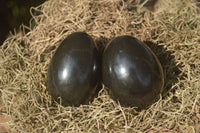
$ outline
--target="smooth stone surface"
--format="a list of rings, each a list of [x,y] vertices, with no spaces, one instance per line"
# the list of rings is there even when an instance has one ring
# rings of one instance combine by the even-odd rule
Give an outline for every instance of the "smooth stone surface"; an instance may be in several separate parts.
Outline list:
[[[68,36],[60,45],[56,51],[50,63],[48,74],[48,82],[47,86],[48,90],[54,99],[58,102],[60,102],[60,97],[62,100],[62,105],[68,106],[69,105],[78,106],[81,104],[86,104],[91,98],[100,80],[100,61],[98,52],[92,39],[88,34],[81,32],[77,32]]]
[[[162,90],[164,84],[164,80],[163,71],[159,61],[153,52],[144,44],[135,38],[128,36],[121,36],[113,40],[106,48],[102,56],[102,77],[103,83],[108,89],[114,99],[119,101],[121,105],[134,107],[145,108],[150,105],[157,100],[158,97]]]

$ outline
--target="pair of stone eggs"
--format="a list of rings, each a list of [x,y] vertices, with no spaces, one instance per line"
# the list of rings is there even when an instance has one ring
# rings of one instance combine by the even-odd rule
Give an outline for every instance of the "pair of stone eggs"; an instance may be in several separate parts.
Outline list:
[[[59,102],[61,101],[62,105],[67,106],[77,106],[88,103],[92,99],[96,92],[97,86],[101,84],[101,82],[107,87],[113,99],[120,102],[121,105],[124,106],[144,108],[152,104],[157,98],[161,92],[163,87],[164,82],[163,75],[163,71],[158,59],[152,51],[144,44],[135,38],[128,36],[121,36],[114,39],[105,49],[101,56],[97,49],[93,40],[89,35],[83,32],[75,32],[67,37],[60,45],[57,49],[50,63],[48,71],[48,77],[47,88],[49,92],[56,101]]]

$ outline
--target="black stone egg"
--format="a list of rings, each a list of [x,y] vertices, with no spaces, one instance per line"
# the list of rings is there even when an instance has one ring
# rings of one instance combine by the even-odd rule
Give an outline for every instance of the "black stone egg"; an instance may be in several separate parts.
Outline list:
[[[94,93],[96,88],[100,81],[100,58],[96,47],[91,37],[87,34],[83,32],[77,32],[68,36],[60,45],[57,49],[50,63],[48,71],[48,77],[47,88],[49,92],[58,103],[61,100],[63,106],[78,106],[81,104],[85,104],[89,102],[91,98]]]
[[[128,36],[121,36],[114,39],[105,49],[102,56],[102,79],[103,83],[108,89],[111,94],[111,97],[116,100],[119,101],[122,106],[137,107],[142,109],[147,107],[157,100],[162,90],[164,84],[164,80],[163,71],[161,65],[159,61],[153,52],[143,43],[135,38]]]

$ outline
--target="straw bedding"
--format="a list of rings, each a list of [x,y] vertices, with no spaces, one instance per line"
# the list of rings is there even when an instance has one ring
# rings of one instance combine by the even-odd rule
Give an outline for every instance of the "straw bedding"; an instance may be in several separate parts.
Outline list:
[[[151,12],[139,5],[137,0],[50,0],[37,7],[31,9],[32,19],[30,27],[22,25],[21,32],[13,33],[3,44],[0,49],[0,95],[2,100],[1,113],[9,115],[12,119],[9,123],[10,128],[19,132],[120,132],[200,132],[200,52],[200,10],[195,0],[189,0],[185,1],[177,0],[162,1],[162,4],[157,6],[155,11]],[[164,91],[159,100],[148,108],[143,110],[138,110],[134,107],[130,108],[120,106],[120,104],[112,100],[108,94],[107,89],[103,86],[98,95],[89,105],[82,105],[79,107],[64,107],[55,102],[51,97],[46,90],[47,72],[49,63],[56,49],[64,38],[75,31],[82,31],[87,33],[92,36],[100,51],[114,38],[121,35],[131,35],[146,43],[155,53],[158,57],[164,70],[165,76],[165,82]]]

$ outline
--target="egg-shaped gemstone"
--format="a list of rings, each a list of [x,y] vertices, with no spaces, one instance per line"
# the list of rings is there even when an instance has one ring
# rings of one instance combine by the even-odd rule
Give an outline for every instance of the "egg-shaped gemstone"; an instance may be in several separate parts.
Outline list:
[[[114,99],[119,101],[121,105],[126,106],[145,108],[150,105],[157,100],[158,97],[162,90],[164,84],[164,80],[163,71],[161,65],[159,61],[153,52],[143,43],[135,38],[128,36],[121,36],[114,39],[106,48],[102,56],[102,77],[103,83],[109,90],[111,94]]]
[[[88,102],[91,98],[100,80],[100,61],[98,52],[93,40],[89,35],[83,32],[77,32],[68,36],[60,45],[57,49],[50,63],[48,71],[48,77],[47,88],[52,97],[58,102],[62,101],[62,105],[69,106],[67,105],[79,106],[80,104],[84,104]]]

